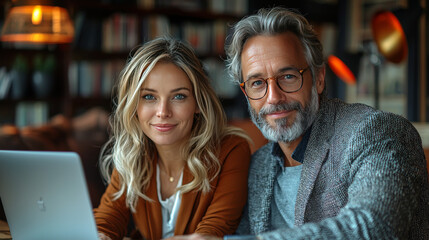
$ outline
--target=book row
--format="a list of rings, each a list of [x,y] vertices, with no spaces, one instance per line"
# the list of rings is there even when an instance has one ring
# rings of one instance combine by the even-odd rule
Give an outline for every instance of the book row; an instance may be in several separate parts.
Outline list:
[[[106,18],[101,19],[88,15],[84,12],[79,12],[75,18],[76,32],[73,46],[77,49],[94,51],[115,52],[128,51],[142,43],[160,36],[166,35],[180,39],[189,43],[195,48],[198,54],[222,54],[224,51],[224,43],[227,31],[227,22],[220,20],[206,22],[180,21],[174,21],[163,15],[153,15],[142,17],[132,14],[115,13]]]

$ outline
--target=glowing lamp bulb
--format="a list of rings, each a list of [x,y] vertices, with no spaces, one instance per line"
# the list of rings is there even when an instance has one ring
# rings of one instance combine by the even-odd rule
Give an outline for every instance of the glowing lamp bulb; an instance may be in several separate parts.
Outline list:
[[[39,6],[35,6],[32,13],[32,24],[35,25],[39,25],[41,23],[42,19],[42,11],[41,6],[37,5]]]

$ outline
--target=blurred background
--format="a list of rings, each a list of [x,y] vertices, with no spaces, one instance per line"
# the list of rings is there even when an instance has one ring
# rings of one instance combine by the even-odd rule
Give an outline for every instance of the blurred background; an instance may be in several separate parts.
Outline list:
[[[327,63],[327,87],[329,96],[343,99],[347,102],[362,102],[383,110],[399,114],[414,122],[428,122],[428,77],[426,72],[428,53],[426,46],[428,30],[426,8],[428,1],[384,0],[274,0],[257,1],[249,0],[76,0],[49,1],[44,0],[0,0],[0,26],[2,30],[0,46],[0,125],[11,124],[21,127],[45,124],[54,116],[60,114],[68,118],[78,117],[94,107],[110,113],[112,109],[112,88],[120,71],[136,46],[159,35],[169,34],[192,44],[203,62],[230,120],[248,118],[247,104],[238,86],[231,84],[224,65],[224,44],[233,23],[263,7],[281,6],[296,9],[306,16],[317,32],[323,44]],[[392,61],[377,45],[376,33],[389,37],[389,23],[381,21],[376,30],[373,25],[374,16],[381,11],[393,14],[402,27],[405,40],[399,43],[404,49],[400,57]],[[330,56],[338,57],[351,72],[353,79],[342,79],[335,73],[328,62]],[[43,17],[38,24],[34,17],[36,13]],[[31,34],[46,31],[46,36]],[[62,38],[55,35],[55,27]]]
[[[426,9],[429,0],[268,0],[260,1],[242,0],[0,0],[0,149],[21,150],[75,151],[81,156],[93,206],[97,206],[105,186],[101,180],[97,164],[100,148],[107,140],[109,133],[108,118],[112,111],[115,98],[112,89],[123,66],[139,45],[158,36],[167,34],[188,42],[194,47],[212,81],[213,86],[222,102],[230,123],[246,130],[255,142],[251,147],[252,152],[265,143],[265,139],[253,124],[248,120],[247,103],[238,86],[232,84],[225,70],[225,58],[224,45],[234,23],[261,8],[279,6],[297,9],[310,21],[324,46],[327,73],[326,79],[328,95],[351,103],[358,102],[401,115],[413,122],[422,137],[426,155],[429,156],[428,65],[428,50],[427,46],[429,25]],[[0,220],[6,220],[0,203]]]

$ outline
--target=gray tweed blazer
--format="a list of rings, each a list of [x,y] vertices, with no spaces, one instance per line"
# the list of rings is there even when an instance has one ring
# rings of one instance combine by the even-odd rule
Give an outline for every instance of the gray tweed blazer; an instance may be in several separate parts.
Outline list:
[[[419,134],[408,120],[395,114],[377,111],[363,104],[347,104],[339,100],[330,100],[323,98],[319,112],[313,125],[305,155],[295,210],[295,227],[271,230],[270,221],[270,206],[273,195],[273,184],[278,165],[270,158],[274,143],[270,142],[253,154],[249,172],[248,193],[248,201],[237,233],[258,235],[264,239],[429,239],[429,186],[425,158]]]

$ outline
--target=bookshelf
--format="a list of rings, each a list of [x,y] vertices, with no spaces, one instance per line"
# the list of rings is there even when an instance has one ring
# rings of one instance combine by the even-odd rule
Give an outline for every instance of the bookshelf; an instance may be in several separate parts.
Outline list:
[[[194,48],[206,67],[215,87],[226,108],[231,107],[236,97],[233,90],[225,90],[236,86],[229,86],[224,74],[224,42],[230,25],[248,13],[248,0],[185,0],[181,1],[171,0],[162,0],[158,1],[150,0],[101,0],[87,1],[77,0],[73,1],[69,0],[67,4],[69,12],[74,21],[75,27],[75,40],[70,44],[43,46],[33,46],[5,43],[0,43],[1,55],[8,57],[0,59],[0,77],[2,72],[9,76],[14,68],[12,59],[23,58],[27,64],[25,76],[27,85],[22,88],[26,93],[16,97],[12,96],[12,87],[4,92],[4,96],[0,95],[0,125],[5,124],[18,124],[23,126],[44,123],[52,116],[61,113],[68,117],[76,116],[93,107],[100,107],[110,112],[112,108],[112,87],[115,83],[120,71],[137,46],[158,36],[166,34],[189,42]],[[53,55],[57,63],[53,76],[52,90],[48,96],[38,97],[32,83],[35,70],[33,64],[42,54],[43,58]],[[0,0],[2,14],[0,20],[1,26],[11,1]],[[8,85],[0,78],[0,94],[2,86]],[[246,113],[240,105],[239,111]],[[241,115],[234,113],[234,118]],[[235,112],[230,109],[226,112]]]

